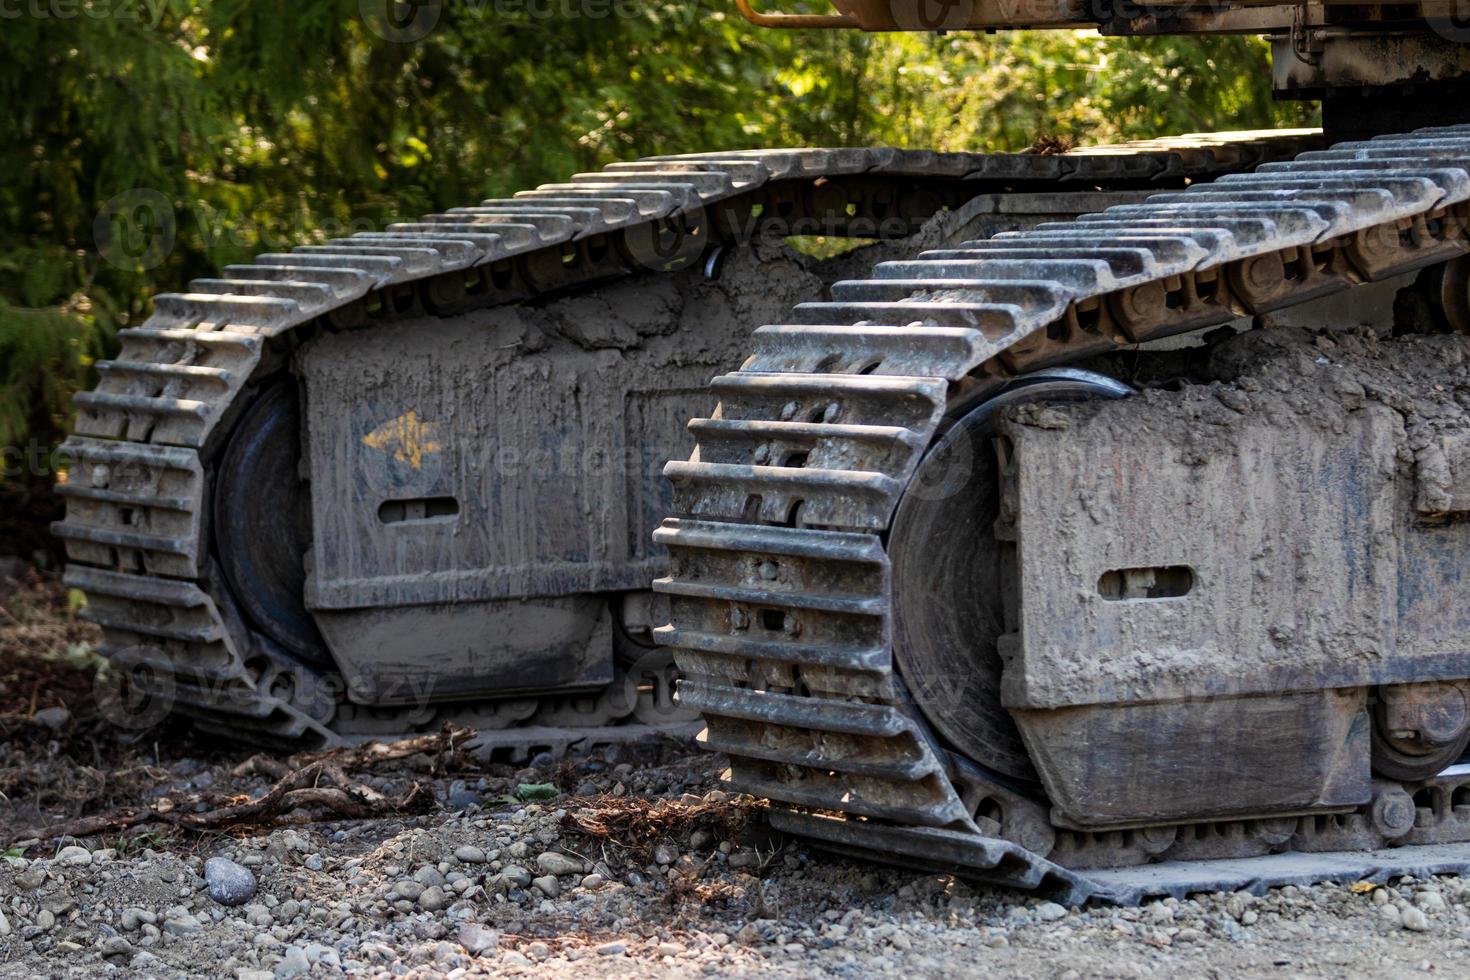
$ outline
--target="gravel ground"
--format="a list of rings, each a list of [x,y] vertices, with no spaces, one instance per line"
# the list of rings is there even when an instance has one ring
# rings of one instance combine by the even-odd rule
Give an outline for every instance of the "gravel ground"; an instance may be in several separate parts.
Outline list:
[[[358,751],[327,758],[385,799],[419,798],[423,811],[362,819],[325,819],[309,805],[200,831],[158,819],[91,836],[40,840],[27,828],[67,819],[143,809],[155,814],[193,813],[261,797],[279,776],[312,760],[262,756],[169,729],[126,740],[96,721],[83,697],[87,636],[52,583],[34,578],[25,589],[0,592],[0,605],[14,624],[0,627],[0,815],[11,848],[0,863],[0,974],[20,976],[281,977],[364,976],[843,976],[1128,977],[1149,975],[1393,977],[1426,972],[1462,976],[1470,938],[1470,884],[1454,879],[1280,889],[1264,896],[1217,894],[1132,908],[1064,908],[1041,898],[970,885],[952,878],[848,862],[781,839],[767,828],[759,802],[720,789],[720,758],[670,743],[524,768],[482,762],[440,744],[389,758]]]

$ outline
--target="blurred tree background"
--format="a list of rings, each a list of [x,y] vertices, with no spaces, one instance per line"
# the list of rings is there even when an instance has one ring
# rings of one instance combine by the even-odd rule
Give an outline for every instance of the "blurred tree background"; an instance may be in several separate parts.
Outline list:
[[[444,0],[437,22],[423,38],[395,43],[381,37],[383,0],[10,0],[0,21],[0,96],[9,117],[0,149],[0,446],[48,448],[64,436],[71,392],[90,383],[91,364],[113,348],[117,329],[143,319],[151,295],[255,254],[503,194],[613,161],[654,153],[786,145],[880,144],[948,149],[1022,149],[1044,134],[1089,143],[1193,131],[1310,123],[1309,108],[1270,100],[1267,50],[1254,38],[1116,40],[1081,32],[933,36],[761,31],[742,22],[728,0]],[[173,250],[153,256],[107,235],[111,217],[176,225]],[[48,480],[28,475],[12,447],[0,487],[12,493]]]

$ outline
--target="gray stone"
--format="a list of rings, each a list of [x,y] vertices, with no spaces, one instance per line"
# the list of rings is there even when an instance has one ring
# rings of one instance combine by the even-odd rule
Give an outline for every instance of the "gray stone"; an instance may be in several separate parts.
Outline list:
[[[426,911],[435,912],[443,909],[448,903],[443,889],[437,885],[433,885],[426,888],[421,892],[417,900],[418,906]]]
[[[499,943],[499,933],[478,923],[465,923],[458,929],[457,938],[460,944],[471,954],[478,955],[497,947]]]
[[[547,851],[539,855],[537,859],[537,867],[544,874],[548,875],[581,874],[586,872],[585,864],[579,859],[574,858],[552,851]]]
[[[1415,896],[1415,904],[1428,913],[1437,913],[1446,910],[1446,904],[1442,896],[1438,892],[1422,891]]]
[[[559,880],[553,875],[547,875],[533,879],[532,883],[532,887],[544,895],[549,898],[555,898],[559,896],[560,892]]]
[[[599,955],[607,956],[622,955],[626,954],[628,948],[626,943],[619,941],[615,941],[602,944],[595,948],[595,952]]]
[[[518,887],[526,888],[531,884],[532,876],[526,869],[515,865],[509,865],[502,870],[501,875],[506,881]]]
[[[441,886],[445,884],[445,878],[437,869],[431,866],[425,865],[417,870],[413,876],[413,880],[425,886]]]
[[[395,898],[416,902],[425,889],[424,885],[412,880],[403,880],[398,882],[391,888],[390,895]]]
[[[210,898],[221,905],[230,906],[243,905],[255,896],[258,887],[256,878],[250,870],[226,858],[214,857],[206,861],[204,867],[204,876]]]
[[[1054,902],[1044,902],[1036,907],[1035,911],[1038,918],[1044,921],[1054,921],[1065,918],[1067,914],[1066,908]]]
[[[485,852],[481,848],[471,845],[463,845],[456,849],[453,856],[459,861],[463,863],[484,863],[486,860]]]
[[[1401,910],[1400,917],[1402,927],[1409,930],[1422,932],[1429,930],[1429,923],[1425,913],[1420,909],[1412,906],[1408,906]]]
[[[58,731],[65,727],[70,719],[70,713],[66,708],[57,706],[43,709],[36,712],[30,719],[32,723],[46,728],[52,731]]]
[[[61,849],[55,858],[58,862],[64,865],[75,867],[82,867],[89,866],[92,862],[92,855],[86,848],[78,845],[71,845]]]
[[[293,945],[286,948],[283,959],[276,967],[274,973],[276,977],[281,979],[295,977],[309,972],[311,965],[303,948]]]
[[[192,935],[200,932],[203,927],[201,921],[193,915],[185,913],[181,915],[172,916],[166,919],[163,925],[163,930],[171,935],[178,936]]]
[[[663,866],[672,864],[678,859],[679,853],[678,848],[669,843],[660,843],[654,847],[652,854],[653,859],[656,864]]]

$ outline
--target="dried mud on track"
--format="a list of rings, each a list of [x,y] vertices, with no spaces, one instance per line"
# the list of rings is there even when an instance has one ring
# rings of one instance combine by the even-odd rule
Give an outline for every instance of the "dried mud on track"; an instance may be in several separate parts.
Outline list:
[[[455,749],[459,735],[444,732],[395,749],[353,749],[316,757],[269,756],[165,728],[130,737],[106,726],[91,703],[90,629],[72,620],[64,591],[50,578],[0,586],[0,812],[11,852],[0,866],[0,972],[9,976],[475,976],[1016,976],[1396,976],[1428,972],[1462,976],[1470,945],[1470,882],[1446,879],[1358,891],[1346,885],[1168,901],[1134,909],[1065,909],[1039,898],[969,885],[951,878],[855,864],[779,839],[766,828],[761,803],[719,789],[720,760],[676,744],[521,769],[480,763]],[[207,827],[152,819],[115,832],[24,843],[15,836],[29,828],[124,812],[205,813],[246,804],[311,766],[339,771],[348,784],[365,788],[362,805],[419,794],[421,811],[344,820],[315,798]],[[237,906],[212,899],[204,863],[224,856],[249,870],[258,890]]]

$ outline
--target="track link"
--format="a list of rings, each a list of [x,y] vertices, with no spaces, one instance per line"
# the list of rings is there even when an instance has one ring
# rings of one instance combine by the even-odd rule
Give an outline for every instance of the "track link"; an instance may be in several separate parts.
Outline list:
[[[997,884],[1050,890],[1069,900],[1135,901],[1140,895],[1221,884],[1257,888],[1299,874],[1360,874],[1365,862],[1320,860],[1313,870],[1271,871],[1258,865],[1210,876],[1208,862],[1161,873],[1075,873],[1023,847],[980,808],[991,792],[969,780],[913,709],[893,663],[890,567],[883,537],[901,495],[949,409],[1000,388],[1020,373],[1276,309],[1461,256],[1470,250],[1470,127],[1446,127],[1337,146],[1083,217],[878,265],[866,280],[836,283],[831,302],[800,305],[789,323],[761,327],[744,368],[714,380],[715,416],[690,423],[698,444],[690,460],[667,465],[679,516],[665,521],[656,538],[671,554],[671,574],[654,586],[671,597],[672,624],[657,635],[677,652],[683,702],[706,715],[708,747],[730,755],[734,787],[773,800],[775,826],[869,857],[960,869]],[[1370,850],[1394,843],[1375,833],[1364,812],[1261,825],[1238,821],[1195,828],[1170,851],[1196,860],[1260,855],[1289,843],[1295,851]],[[1402,788],[1417,803],[1417,823],[1401,844],[1470,839],[1464,808],[1448,804],[1467,777],[1449,774],[1432,784]],[[1071,834],[1056,851],[1090,866],[1101,852],[1129,865],[1152,859],[1119,836]],[[1418,860],[1448,871],[1470,864],[1462,849],[1427,858],[1408,849],[1377,864],[1381,871]]]
[[[122,332],[119,357],[99,365],[100,385],[75,399],[80,417],[64,451],[74,464],[60,491],[67,499],[67,518],[54,528],[69,552],[68,584],[88,593],[84,617],[104,627],[104,650],[152,699],[229,734],[282,742],[333,743],[333,703],[304,693],[324,689],[312,669],[265,644],[247,628],[212,561],[207,517],[212,466],[236,416],[262,379],[281,372],[294,346],[321,330],[362,330],[402,314],[452,315],[471,308],[533,300],[639,273],[687,266],[775,221],[816,220],[824,234],[868,234],[895,217],[907,234],[938,208],[960,204],[977,193],[1014,188],[1159,186],[1246,168],[1262,160],[1286,158],[1316,137],[1296,133],[1182,137],[1060,155],[954,154],[877,149],[745,151],[656,158],[624,165],[371,233],[267,255],[191,284],[190,293],[158,295],[146,324]],[[515,708],[505,724],[525,724],[533,712]],[[146,710],[118,721],[137,724],[154,716]]]

